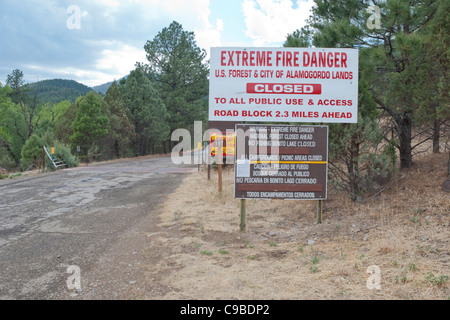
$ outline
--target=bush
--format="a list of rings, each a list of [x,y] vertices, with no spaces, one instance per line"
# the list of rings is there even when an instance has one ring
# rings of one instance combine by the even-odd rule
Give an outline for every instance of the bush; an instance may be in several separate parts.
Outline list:
[[[388,144],[384,149],[380,149],[382,137],[381,132],[376,121],[369,118],[360,117],[357,124],[331,124],[329,127],[329,165],[328,170],[329,182],[337,189],[343,188],[350,196],[352,200],[362,199],[369,194],[378,190],[381,186],[389,181],[395,173],[395,152],[393,153],[392,145]]]
[[[26,142],[22,148],[21,153],[22,158],[21,159],[21,165],[23,170],[27,170],[32,164],[37,165],[37,160],[41,158],[43,153],[43,143],[44,143],[42,139],[36,135],[32,135]]]
[[[8,152],[6,149],[6,148],[0,146],[0,167],[6,169],[8,172],[16,167],[16,163],[14,159]]]

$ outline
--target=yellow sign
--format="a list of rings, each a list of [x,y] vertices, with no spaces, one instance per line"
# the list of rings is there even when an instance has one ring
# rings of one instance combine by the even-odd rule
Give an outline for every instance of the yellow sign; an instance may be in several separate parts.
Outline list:
[[[51,154],[54,154],[55,153],[55,149],[53,146],[51,149]]]
[[[234,156],[235,154],[235,133],[217,133],[213,132],[215,133],[211,133],[211,156],[215,156],[218,151],[219,147],[222,147],[222,150],[223,156]]]

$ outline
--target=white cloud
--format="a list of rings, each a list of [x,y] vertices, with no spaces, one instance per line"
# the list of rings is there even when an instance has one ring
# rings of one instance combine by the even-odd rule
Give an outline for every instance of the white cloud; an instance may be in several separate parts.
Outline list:
[[[208,23],[203,29],[199,29],[195,30],[197,45],[201,48],[205,49],[209,53],[210,47],[221,46],[221,34],[224,27],[223,20],[217,18],[215,27]]]
[[[130,71],[135,69],[135,62],[146,62],[146,55],[144,49],[136,48],[128,45],[116,44],[117,49],[106,49],[102,50],[101,54],[101,58],[97,60],[96,69],[109,74],[110,78],[112,74],[119,78],[129,73]]]
[[[100,0],[101,3],[106,6],[111,7],[118,7],[120,4],[121,3],[117,0]]]
[[[210,9],[210,0],[167,0],[163,1],[159,0],[130,0],[128,1],[138,3],[149,9],[149,13],[157,11],[162,12],[167,16],[180,23],[185,31],[194,31],[196,41],[198,46],[208,52],[211,46],[221,46],[221,34],[224,27],[223,19],[217,19],[214,25],[210,23],[209,18],[211,14]]]
[[[297,0],[297,8],[293,8],[293,0],[243,0],[242,7],[245,18],[245,22],[247,29],[247,35],[252,39],[255,46],[263,46],[275,43],[281,43],[285,41],[287,35],[300,28],[305,25],[305,20],[309,17],[311,8],[313,4],[312,0],[303,1]]]
[[[210,13],[210,0],[167,0],[163,1],[159,0],[128,0],[128,2],[141,5],[143,10],[146,10],[151,17],[154,14],[165,16],[180,23],[185,31],[194,31],[196,40],[199,47],[209,51],[209,47],[213,46],[217,46],[221,44],[220,40],[223,29],[223,20],[219,19],[215,20],[215,26],[209,22]],[[103,0],[107,2],[111,0]]]
[[[209,0],[197,0],[192,8],[196,17],[198,18],[197,25],[194,31],[196,37],[197,45],[202,48],[209,52],[209,48],[213,46],[220,46],[221,42],[221,33],[223,30],[223,20],[219,19],[216,20],[216,26],[213,26],[209,21],[209,17],[211,13],[209,8],[210,2]]]

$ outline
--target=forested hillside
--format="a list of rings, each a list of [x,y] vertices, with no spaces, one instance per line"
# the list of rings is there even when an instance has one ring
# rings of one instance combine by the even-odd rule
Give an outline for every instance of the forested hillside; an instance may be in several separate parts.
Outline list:
[[[25,87],[29,92],[30,95],[37,95],[40,104],[44,104],[48,103],[52,104],[56,104],[60,102],[65,100],[69,101],[73,103],[77,98],[81,96],[85,96],[88,92],[92,91],[92,89],[84,85],[73,80],[55,79],[45,80],[25,85]]]

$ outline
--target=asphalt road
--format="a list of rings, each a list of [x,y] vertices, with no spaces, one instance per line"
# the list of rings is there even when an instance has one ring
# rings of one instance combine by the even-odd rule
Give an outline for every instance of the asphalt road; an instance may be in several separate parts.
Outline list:
[[[186,173],[197,171],[197,165],[174,165],[169,157],[161,157],[96,164],[85,167],[65,169],[32,177],[0,180],[0,299],[32,300],[69,299],[136,299],[136,286],[145,287],[145,276],[137,266],[143,262],[139,252],[146,243],[143,235],[156,230],[155,210],[164,200],[164,196],[172,192],[179,184]]]

